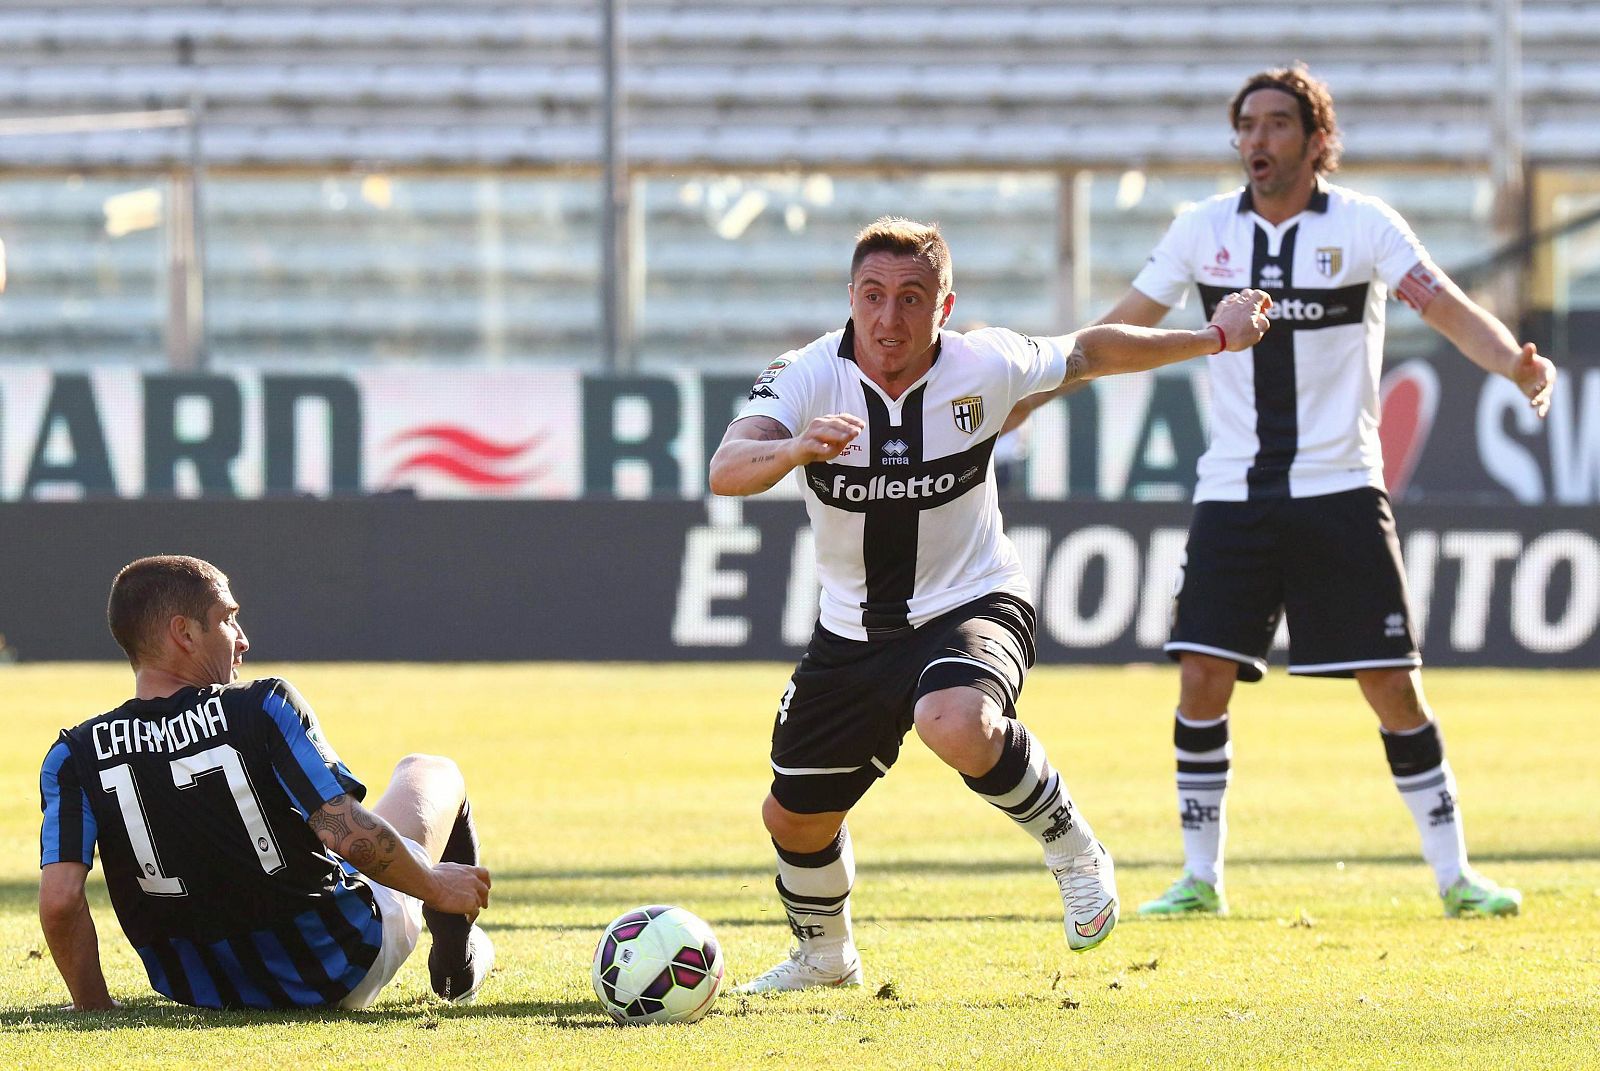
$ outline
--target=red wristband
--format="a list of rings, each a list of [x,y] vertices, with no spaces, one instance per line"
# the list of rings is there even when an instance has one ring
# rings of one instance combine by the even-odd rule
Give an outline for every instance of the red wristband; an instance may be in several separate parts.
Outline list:
[[[1214,329],[1218,332],[1220,343],[1218,349],[1213,353],[1219,354],[1227,350],[1227,338],[1225,332],[1221,326],[1215,323],[1212,323],[1207,326]]]

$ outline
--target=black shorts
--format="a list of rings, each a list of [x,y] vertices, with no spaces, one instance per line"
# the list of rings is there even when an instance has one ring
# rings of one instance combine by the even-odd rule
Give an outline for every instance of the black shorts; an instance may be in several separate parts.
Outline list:
[[[1026,601],[999,593],[967,603],[915,629],[902,631],[885,640],[859,641],[840,637],[818,626],[779,704],[772,737],[773,795],[783,807],[798,814],[849,810],[896,761],[904,735],[912,727],[915,704],[924,695],[954,687],[969,686],[989,694],[1011,718],[1026,674],[1035,661],[1035,614]]]
[[[1363,669],[1421,665],[1394,519],[1386,493],[1371,487],[1321,496],[1263,501],[1198,503],[1193,515],[1168,652],[1174,659],[1187,650],[1237,661],[1239,680],[1261,680],[1281,614],[1288,614],[1290,674],[1348,677]]]

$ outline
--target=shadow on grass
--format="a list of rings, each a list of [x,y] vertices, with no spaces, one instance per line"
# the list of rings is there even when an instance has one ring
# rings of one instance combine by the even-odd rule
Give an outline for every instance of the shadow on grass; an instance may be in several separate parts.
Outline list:
[[[192,1008],[174,1004],[156,996],[143,996],[124,1001],[122,1008],[109,1012],[82,1013],[63,1010],[58,1004],[0,1010],[0,1034],[45,1030],[84,1033],[127,1029],[218,1030],[254,1030],[262,1026],[348,1022],[353,1028],[373,1024],[410,1024],[419,1029],[438,1029],[449,1021],[501,1017],[536,1020],[564,1029],[610,1028],[615,1026],[594,1001],[481,1001],[464,1007],[423,1000],[359,1011],[320,1009],[300,1011],[222,1011]]]
[[[495,881],[616,881],[654,878],[677,879],[724,879],[770,883],[771,871],[763,867],[758,869],[717,866],[655,866],[575,867],[566,868],[492,869]],[[1034,873],[1042,868],[1038,859],[896,860],[875,862],[870,859],[858,860],[858,875],[981,876]],[[1378,854],[1341,854],[1274,856],[1228,856],[1230,867],[1283,867],[1333,865],[1407,866],[1423,862],[1419,851]],[[1498,852],[1471,853],[1473,864],[1565,862],[1600,862],[1600,845],[1547,850],[1532,848]],[[1180,864],[1176,852],[1156,858],[1118,855],[1112,847],[1118,871],[1153,869],[1166,871]]]

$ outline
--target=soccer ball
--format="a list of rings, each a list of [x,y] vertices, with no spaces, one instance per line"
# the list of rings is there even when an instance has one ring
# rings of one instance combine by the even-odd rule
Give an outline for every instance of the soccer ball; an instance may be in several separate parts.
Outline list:
[[[655,905],[638,908],[619,917],[606,928],[596,949],[592,969],[592,985],[606,1012],[619,1024],[630,1025],[658,1022],[694,1023],[708,1013],[722,982],[725,967],[719,945],[707,923],[682,907]]]

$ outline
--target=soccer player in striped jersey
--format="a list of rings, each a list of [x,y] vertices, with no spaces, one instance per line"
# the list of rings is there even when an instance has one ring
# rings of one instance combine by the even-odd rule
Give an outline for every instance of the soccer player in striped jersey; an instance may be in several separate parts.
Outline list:
[[[848,325],[768,365],[710,463],[710,488],[719,495],[755,495],[794,473],[816,534],[822,610],[814,635],[780,702],[772,739],[773,783],[762,814],[777,851],[777,889],[798,946],[788,959],[744,985],[746,993],[861,984],[861,966],[849,917],[855,858],[845,821],[848,811],[893,763],[909,730],[1040,846],[1062,897],[1066,939],[1075,951],[1097,946],[1112,930],[1119,911],[1112,861],[1046,757],[1043,745],[1016,717],[1016,702],[1034,655],[1035,618],[1021,564],[1002,528],[993,475],[993,448],[1005,416],[1022,397],[1081,379],[1145,368],[1252,343],[1266,330],[1266,294],[1251,291],[1220,302],[1210,328],[1196,332],[1105,326],[1061,337],[1029,337],[1004,329],[945,331],[955,300],[948,247],[936,228],[886,217],[860,233],[851,264]]]
[[[415,947],[424,919],[434,938],[428,962],[433,989],[446,999],[462,1002],[475,996],[493,965],[493,946],[473,920],[488,903],[490,876],[478,863],[477,839],[461,773],[450,759],[414,754],[401,759],[381,800],[364,807],[365,788],[333,751],[309,705],[286,680],[236,681],[248,645],[227,577],[206,561],[180,555],[137,560],[118,572],[107,607],[111,631],[134,667],[136,696],[115,709],[62,732],[43,763],[40,916],[47,942],[77,1010],[114,1008],[100,964],[97,934],[84,889],[98,847],[114,911],[156,991],[182,1004],[216,1008],[362,1008],[370,1005]]]
[[[1396,530],[1383,478],[1378,401],[1386,296],[1391,290],[1476,365],[1514,381],[1539,417],[1546,413],[1556,373],[1552,364],[1464,294],[1432,261],[1405,221],[1383,201],[1325,181],[1338,162],[1340,138],[1330,92],[1302,66],[1251,75],[1230,104],[1234,141],[1247,180],[1241,189],[1212,198],[1177,218],[1127,292],[1101,322],[1154,325],[1196,285],[1207,308],[1248,286],[1274,294],[1274,329],[1257,346],[1209,361],[1213,412],[1210,446],[1199,462],[1194,512],[1168,653],[1181,664],[1174,732],[1185,872],[1164,894],[1140,906],[1140,914],[1222,913],[1226,797],[1231,771],[1229,705],[1236,680],[1260,681],[1281,615],[1288,615],[1290,674],[1354,678],[1378,721],[1393,780],[1414,820],[1447,914],[1516,914],[1522,898],[1469,867],[1457,802],[1457,785],[1420,682],[1420,657]]]

